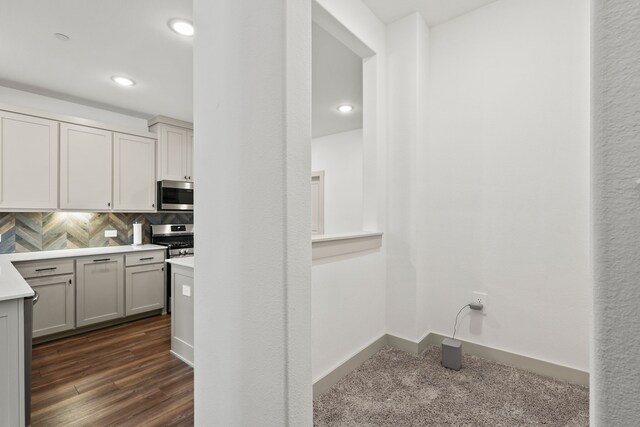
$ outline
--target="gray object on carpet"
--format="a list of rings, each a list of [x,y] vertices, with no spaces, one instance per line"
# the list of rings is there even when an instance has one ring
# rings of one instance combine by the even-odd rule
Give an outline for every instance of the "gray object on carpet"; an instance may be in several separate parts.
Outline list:
[[[464,355],[461,370],[456,372],[440,366],[440,347],[429,347],[422,355],[417,356],[391,348],[383,349],[357,369],[342,379],[326,393],[314,400],[314,426],[486,426],[589,426],[589,393],[588,388],[555,380],[472,356]]]

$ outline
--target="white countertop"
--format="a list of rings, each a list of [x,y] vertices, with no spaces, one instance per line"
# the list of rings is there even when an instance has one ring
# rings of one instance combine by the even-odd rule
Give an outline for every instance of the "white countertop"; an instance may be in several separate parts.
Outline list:
[[[161,250],[166,250],[164,246],[148,244],[136,246],[129,245],[87,248],[32,252],[3,254],[0,255],[0,301],[33,296],[34,292],[12,264],[13,262],[32,261],[97,255],[123,253],[142,251]]]
[[[179,257],[167,259],[166,262],[171,264],[190,268],[194,268],[194,257],[192,256],[186,256],[184,257]]]

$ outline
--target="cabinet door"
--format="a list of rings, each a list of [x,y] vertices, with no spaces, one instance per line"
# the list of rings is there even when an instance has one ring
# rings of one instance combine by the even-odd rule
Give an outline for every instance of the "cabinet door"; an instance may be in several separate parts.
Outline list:
[[[125,281],[126,293],[126,308],[125,312],[126,316],[142,313],[163,308],[165,299],[165,283],[164,264],[153,264],[126,268],[126,277]]]
[[[194,181],[193,166],[193,131],[187,131],[187,141],[185,145],[186,153],[185,157],[186,161],[185,171],[188,181]]]
[[[160,133],[161,155],[161,175],[160,179],[173,180],[183,180],[187,179],[186,164],[186,156],[187,130],[183,128],[166,125],[162,125]]]
[[[27,282],[39,296],[38,302],[33,307],[33,338],[68,330],[75,328],[75,289],[73,275],[69,275],[55,276],[30,279]]]
[[[57,193],[58,173],[58,122],[12,113],[0,112],[0,208],[15,209],[56,209],[58,201]]]
[[[89,325],[123,317],[124,313],[124,284],[123,255],[117,256],[100,256],[78,259],[76,263],[77,279],[77,298],[76,302],[77,322],[78,327]]]
[[[152,139],[116,133],[114,137],[114,198],[113,209],[118,210],[123,210],[140,212],[145,211],[154,211],[156,202],[155,155],[155,147],[156,141]]]
[[[112,132],[83,126],[73,125],[63,123],[60,127],[60,209],[77,209],[103,211],[111,210],[112,172]]]

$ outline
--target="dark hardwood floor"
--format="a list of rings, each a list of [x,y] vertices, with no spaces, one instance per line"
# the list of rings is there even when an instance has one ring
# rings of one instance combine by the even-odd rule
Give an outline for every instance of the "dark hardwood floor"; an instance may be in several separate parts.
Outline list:
[[[193,369],[169,354],[170,346],[170,316],[156,316],[134,322],[38,345],[33,348],[32,391],[32,426],[193,426]]]

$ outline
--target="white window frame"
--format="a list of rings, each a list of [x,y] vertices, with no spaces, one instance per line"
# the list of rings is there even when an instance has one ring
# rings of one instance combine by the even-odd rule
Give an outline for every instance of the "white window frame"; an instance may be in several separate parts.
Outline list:
[[[324,234],[324,183],[325,171],[313,171],[311,177],[311,186],[317,186],[318,192],[317,200],[311,199],[312,218],[312,235],[320,235]],[[314,213],[318,220],[317,225],[314,227],[313,221]]]

